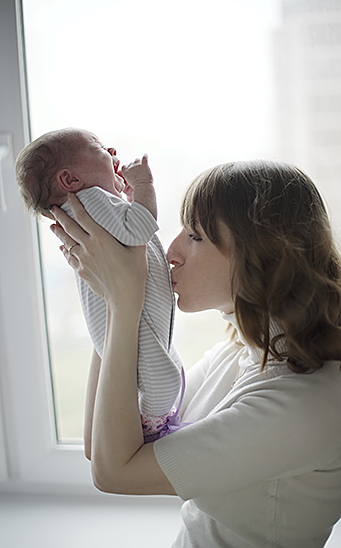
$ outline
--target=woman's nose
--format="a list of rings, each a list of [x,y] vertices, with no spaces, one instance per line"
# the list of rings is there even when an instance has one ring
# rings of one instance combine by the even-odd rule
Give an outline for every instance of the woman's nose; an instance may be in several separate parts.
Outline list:
[[[180,240],[181,232],[171,243],[168,249],[167,256],[168,263],[174,265],[178,264],[182,264],[184,262],[184,258],[181,252]]]

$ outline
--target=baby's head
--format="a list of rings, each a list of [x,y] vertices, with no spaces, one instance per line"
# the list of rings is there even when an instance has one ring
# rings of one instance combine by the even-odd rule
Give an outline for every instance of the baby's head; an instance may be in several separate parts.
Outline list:
[[[96,136],[88,131],[74,128],[67,128],[47,133],[32,142],[21,151],[16,160],[16,175],[19,188],[22,197],[28,210],[38,215],[51,216],[49,212],[52,205],[62,205],[67,199],[68,192],[75,193],[83,189],[98,186],[116,195],[124,189],[124,181],[117,173],[119,163],[114,149],[106,149]]]

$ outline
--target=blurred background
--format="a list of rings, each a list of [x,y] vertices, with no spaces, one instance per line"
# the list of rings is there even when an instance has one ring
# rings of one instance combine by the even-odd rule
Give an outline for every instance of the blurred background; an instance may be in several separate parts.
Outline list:
[[[341,0],[212,0],[208,3],[196,0],[174,0],[170,2],[155,0],[59,0],[56,4],[40,0],[23,0],[26,55],[31,133],[32,139],[57,128],[76,126],[94,132],[106,146],[114,146],[123,164],[148,153],[158,196],[160,237],[166,248],[180,229],[178,211],[185,188],[197,174],[218,163],[257,157],[286,160],[299,166],[312,177],[327,202],[336,234],[341,235],[340,203],[341,121]],[[61,443],[82,442],[85,391],[91,352],[91,346],[80,307],[72,270],[67,265],[58,249],[58,242],[49,230],[49,222],[39,222],[39,228],[47,326],[58,438]],[[217,311],[189,314],[176,313],[175,343],[188,369],[213,345],[225,337],[226,325]]]

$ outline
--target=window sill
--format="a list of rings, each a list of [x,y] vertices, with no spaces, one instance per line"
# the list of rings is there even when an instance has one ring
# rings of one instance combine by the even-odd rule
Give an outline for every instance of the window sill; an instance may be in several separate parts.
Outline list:
[[[90,548],[97,546],[104,548],[135,546],[142,548],[157,548],[161,546],[170,546],[176,537],[180,524],[180,500],[173,497],[128,497],[99,495],[94,497],[57,496],[7,495],[1,494],[0,499],[0,545],[10,548],[20,546],[34,546],[34,548],[61,548],[72,548],[79,546]]]

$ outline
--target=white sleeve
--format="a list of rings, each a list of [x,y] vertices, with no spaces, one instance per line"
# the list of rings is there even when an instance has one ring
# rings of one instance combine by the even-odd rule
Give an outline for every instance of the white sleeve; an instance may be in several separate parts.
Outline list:
[[[158,230],[158,226],[152,214],[143,206],[137,202],[129,203],[97,187],[94,187],[78,192],[77,196],[93,219],[124,245],[135,246],[146,244],[151,238],[154,233]]]
[[[198,497],[217,495],[245,488],[268,479],[297,475],[322,467],[338,456],[341,450],[341,374],[337,363],[333,380],[326,382],[320,370],[311,375],[282,376],[253,383],[252,389],[241,395],[232,405],[155,442],[154,449],[157,460],[179,496],[185,500]]]

